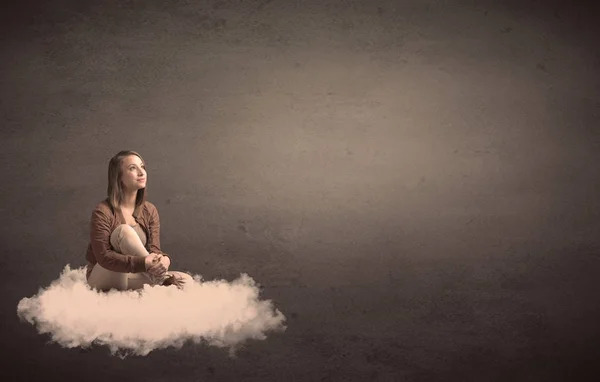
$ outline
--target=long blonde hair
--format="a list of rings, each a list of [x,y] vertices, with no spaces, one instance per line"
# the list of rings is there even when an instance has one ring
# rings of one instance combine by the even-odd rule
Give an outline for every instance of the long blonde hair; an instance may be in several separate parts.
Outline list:
[[[124,192],[121,180],[122,173],[121,166],[124,158],[130,155],[137,155],[145,166],[145,162],[139,153],[131,150],[123,150],[110,159],[108,169],[108,179],[107,196],[106,200],[113,209],[114,210],[119,209],[124,196]],[[137,190],[134,213],[136,216],[146,200],[146,188]]]

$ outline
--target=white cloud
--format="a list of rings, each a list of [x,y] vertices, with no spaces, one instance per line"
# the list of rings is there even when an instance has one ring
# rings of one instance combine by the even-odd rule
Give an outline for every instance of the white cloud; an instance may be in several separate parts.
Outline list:
[[[286,329],[283,314],[275,308],[270,300],[260,300],[258,288],[252,278],[245,274],[233,281],[203,281],[199,275],[194,276],[194,283],[181,290],[175,287],[145,286],[143,290],[98,292],[88,286],[85,277],[85,267],[72,270],[68,264],[57,280],[53,281],[49,287],[40,289],[38,294],[30,298],[23,298],[18,304],[17,313],[20,318],[36,326],[40,334],[49,333],[54,341],[64,347],[88,347],[93,344],[107,345],[113,354],[123,358],[131,354],[146,355],[153,350],[170,347],[180,348],[186,341],[204,342],[221,347],[228,347],[232,352],[249,339],[266,339],[266,331],[282,331]]]

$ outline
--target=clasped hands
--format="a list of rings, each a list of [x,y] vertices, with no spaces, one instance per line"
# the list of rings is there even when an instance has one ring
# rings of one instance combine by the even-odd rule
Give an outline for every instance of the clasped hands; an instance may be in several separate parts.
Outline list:
[[[163,276],[167,272],[170,265],[170,261],[169,257],[154,253],[150,253],[145,259],[146,269],[147,272],[155,276]]]

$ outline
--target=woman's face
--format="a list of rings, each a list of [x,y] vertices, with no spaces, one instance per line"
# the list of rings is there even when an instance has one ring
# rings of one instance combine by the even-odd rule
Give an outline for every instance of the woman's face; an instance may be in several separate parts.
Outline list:
[[[147,180],[147,175],[145,167],[141,159],[136,155],[131,155],[126,157],[125,157],[122,163],[122,171],[121,180],[126,190],[130,190],[137,191],[138,189],[145,188]]]

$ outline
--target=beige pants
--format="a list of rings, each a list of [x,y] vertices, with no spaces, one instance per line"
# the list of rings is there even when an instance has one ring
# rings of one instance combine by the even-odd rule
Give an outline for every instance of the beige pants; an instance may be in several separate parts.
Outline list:
[[[90,286],[99,290],[106,291],[111,289],[124,290],[134,290],[143,288],[143,284],[155,285],[157,278],[146,272],[136,273],[128,273],[109,271],[96,262],[91,272],[87,281]],[[139,256],[148,256],[149,254],[138,235],[132,227],[127,224],[121,224],[111,233],[110,242],[115,251],[126,255]],[[192,277],[187,273],[168,270],[168,273],[173,274],[187,283],[193,281]]]

